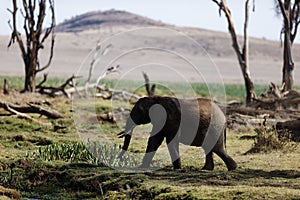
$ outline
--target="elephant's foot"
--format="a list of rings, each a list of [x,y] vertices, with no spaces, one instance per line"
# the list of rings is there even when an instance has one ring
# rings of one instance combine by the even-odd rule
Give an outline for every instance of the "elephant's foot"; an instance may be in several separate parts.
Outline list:
[[[173,168],[176,169],[181,169],[181,161],[182,160],[178,159],[174,161],[173,164]]]
[[[238,167],[237,163],[233,160],[231,162],[226,164],[228,171],[230,171],[234,170]]]
[[[206,170],[211,171],[214,169],[214,165],[212,164],[205,164],[203,168],[202,169],[202,170]]]
[[[203,168],[201,169],[204,170],[208,170],[212,171],[214,168],[213,153],[211,152],[209,152],[206,156],[205,164]]]
[[[226,153],[224,149],[220,149],[222,150],[215,151],[215,152],[225,163],[227,167],[228,171],[231,171],[236,169],[237,167],[237,163]]]

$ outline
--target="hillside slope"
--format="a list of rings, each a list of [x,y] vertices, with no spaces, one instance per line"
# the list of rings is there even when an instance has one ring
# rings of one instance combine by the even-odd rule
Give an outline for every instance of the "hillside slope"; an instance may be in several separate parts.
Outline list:
[[[224,81],[228,83],[243,83],[241,72],[235,53],[232,48],[232,44],[230,36],[227,32],[221,32],[189,27],[177,27],[124,11],[109,10],[104,12],[98,11],[88,13],[76,16],[57,25],[56,30],[56,36],[55,51],[53,61],[48,71],[51,76],[69,76],[76,73],[86,57],[96,45],[100,41],[104,41],[112,36],[118,36],[119,45],[123,48],[132,49],[139,48],[141,44],[155,45],[170,48],[175,52],[182,49],[194,59],[201,62],[199,68],[202,73],[209,72],[209,67],[211,62],[207,56],[205,57],[202,50],[192,45],[186,45],[186,40],[179,40],[175,37],[167,34],[163,31],[158,37],[153,38],[150,32],[145,31],[144,34],[130,37],[125,40],[121,40],[122,34],[116,34],[144,27],[158,27],[166,30],[168,29],[175,30],[189,38],[195,40],[209,55],[213,63],[217,66]],[[270,81],[281,84],[282,52],[280,41],[271,41],[263,39],[254,38],[250,38],[250,72],[255,83],[270,83]],[[0,55],[1,59],[0,74],[5,75],[23,75],[24,69],[19,50],[17,45],[12,46],[9,50],[7,47],[9,36],[0,36]],[[160,57],[159,63],[164,59],[165,63],[181,72],[187,73],[187,79],[193,81],[200,81],[193,72],[188,72],[186,67],[182,66],[178,59]],[[293,49],[295,66],[295,83],[300,85],[300,44],[294,44]],[[144,63],[145,55],[140,55],[136,56],[119,63],[125,71],[131,67]],[[160,79],[167,80],[174,80],[174,77],[164,77],[168,72],[161,69]],[[46,47],[42,54],[41,63],[47,61],[48,49]],[[205,77],[206,81],[215,82],[214,75],[212,72],[212,76]],[[158,55],[152,54],[153,63],[157,63]],[[141,77],[140,71],[130,77]]]
[[[177,30],[196,40],[209,54],[217,56],[229,56],[234,53],[232,49],[230,35],[226,32],[221,32],[208,30],[199,28],[183,27],[178,27],[135,14],[126,11],[112,10],[106,11],[98,11],[90,12],[73,17],[57,25],[56,32],[61,33],[80,33],[92,31],[97,31],[101,33],[101,37],[107,35],[100,30],[107,30],[112,34],[124,30],[128,30],[139,27],[163,27]],[[257,56],[270,57],[281,60],[281,53],[280,42],[272,41],[256,38],[250,38],[250,55]],[[300,60],[300,53],[294,55],[296,60]],[[299,45],[294,45],[295,51],[300,50]]]
[[[111,10],[106,11],[98,11],[90,12],[80,15],[71,18],[57,25],[56,30],[58,32],[79,32],[89,30],[93,30],[101,28],[104,26],[131,26],[129,25],[138,26],[168,26],[161,22],[157,21],[144,17],[131,13],[125,11]]]

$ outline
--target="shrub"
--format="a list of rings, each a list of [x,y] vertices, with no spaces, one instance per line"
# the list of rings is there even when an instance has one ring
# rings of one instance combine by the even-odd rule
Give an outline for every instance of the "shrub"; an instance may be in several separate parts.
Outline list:
[[[67,162],[72,162],[85,161],[89,162],[93,161],[92,155],[90,154],[82,142],[73,142],[71,143],[56,143],[49,145],[41,147],[36,151],[33,152],[28,155],[31,158],[37,159],[41,159],[46,161],[50,161],[59,160]]]
[[[95,162],[97,163],[101,163],[107,166],[119,168],[122,167],[136,167],[138,164],[137,158],[133,157],[133,156],[126,153],[124,155],[122,159],[118,158],[121,148],[116,145],[107,144],[99,142],[89,142],[85,145],[89,150],[89,151],[93,156],[95,158]]]
[[[275,129],[262,126],[264,127],[257,128],[255,129],[256,135],[254,143],[251,149],[246,152],[245,154],[258,153],[268,153],[275,150],[291,151],[295,150],[295,149],[297,145],[296,143],[292,142],[290,135],[287,131],[279,137],[278,133]]]
[[[56,143],[46,146],[41,147],[37,150],[28,154],[28,157],[34,159],[41,159],[45,161],[53,161],[58,160],[66,162],[85,162],[98,165],[100,164],[111,167],[133,167],[137,165],[137,162],[135,157],[125,154],[122,160],[119,159],[118,156],[120,152],[120,148],[115,145],[108,144],[97,142],[88,142],[86,145],[82,142],[71,142],[69,143]]]

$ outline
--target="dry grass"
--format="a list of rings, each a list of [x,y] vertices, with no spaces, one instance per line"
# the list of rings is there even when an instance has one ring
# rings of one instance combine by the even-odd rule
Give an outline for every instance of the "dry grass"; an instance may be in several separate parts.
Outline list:
[[[19,192],[15,190],[7,188],[4,187],[0,185],[0,198],[1,200],[4,199],[2,200],[7,199],[20,199],[20,197],[21,197]]]
[[[273,151],[291,152],[295,150],[297,147],[297,143],[293,142],[289,133],[287,132],[283,134],[282,133],[280,138],[279,139],[279,135],[276,129],[265,127],[261,127],[255,129],[256,134],[254,143],[251,149],[246,152],[245,154],[259,153],[269,153]]]

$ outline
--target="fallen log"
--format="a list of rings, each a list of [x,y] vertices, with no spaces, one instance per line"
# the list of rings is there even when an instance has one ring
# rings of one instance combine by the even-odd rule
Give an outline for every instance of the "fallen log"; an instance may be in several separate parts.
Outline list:
[[[52,123],[48,122],[44,122],[36,119],[30,116],[23,113],[17,111],[11,108],[10,107],[10,106],[6,104],[4,108],[6,110],[17,116],[19,118],[24,118],[39,124],[45,126],[52,126]]]
[[[40,114],[49,117],[47,118],[55,119],[64,118],[64,115],[63,115],[57,111],[53,110],[46,109],[40,106],[28,103],[30,104],[27,104],[31,107],[29,107],[31,111],[31,112],[35,113],[39,113]]]
[[[274,111],[261,109],[257,109],[250,107],[243,107],[237,106],[239,107],[233,106],[231,106],[226,108],[226,114],[229,115],[237,113],[239,114],[251,116],[255,116],[265,115],[269,115],[270,118],[275,118],[275,114],[276,114]]]
[[[262,118],[266,115],[268,115],[269,118],[278,119],[297,119],[300,115],[300,111],[298,110],[291,110],[287,109],[279,110],[273,111],[275,110],[259,109],[253,107],[249,107],[231,106],[223,106],[222,109],[226,114],[227,116],[232,115],[237,113],[238,114],[250,116],[255,117]]]
[[[248,126],[250,125],[254,127],[257,126],[264,126],[269,125],[267,126],[272,126],[276,125],[277,121],[276,119],[269,118],[269,116],[268,115],[256,117],[246,115],[242,115],[237,113],[233,115],[228,116],[227,123],[232,124],[238,124]]]
[[[297,120],[290,120],[282,122],[278,122],[276,125],[276,130],[278,131],[279,137],[287,132],[289,132],[292,140],[300,142],[300,119],[295,119]]]
[[[295,90],[291,90],[283,92],[284,85],[280,88],[272,82],[271,84],[268,91],[259,97],[255,99],[254,100],[249,106],[252,107],[259,109],[274,110],[291,109],[299,109],[300,107],[300,94],[299,92]]]
[[[36,89],[40,94],[47,95],[51,97],[63,96],[63,95],[67,97],[67,98],[71,98],[71,94],[67,91],[66,87],[68,86],[75,87],[74,84],[74,79],[78,78],[80,77],[74,76],[74,75],[67,79],[63,84],[58,87],[54,87],[50,86],[51,87],[45,86],[42,85],[47,81],[47,74],[44,74],[44,78],[41,82],[41,83],[37,85]]]
[[[34,113],[38,114],[43,115],[51,119],[53,119],[64,118],[64,115],[54,110],[47,109],[40,106],[29,103],[28,102],[27,106],[23,106],[9,103],[3,102],[0,101],[0,107],[5,108],[3,109],[7,110],[7,106],[15,111],[22,113]]]

